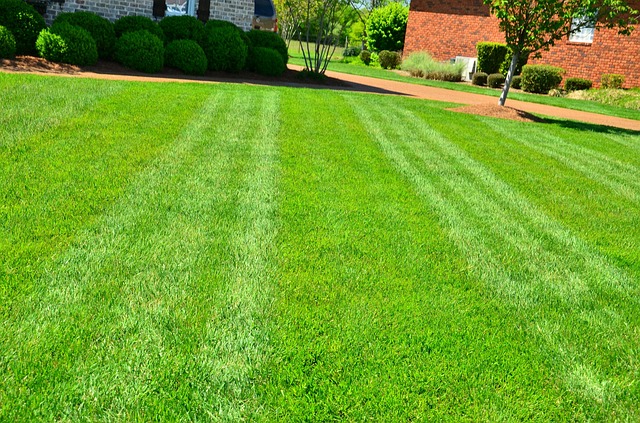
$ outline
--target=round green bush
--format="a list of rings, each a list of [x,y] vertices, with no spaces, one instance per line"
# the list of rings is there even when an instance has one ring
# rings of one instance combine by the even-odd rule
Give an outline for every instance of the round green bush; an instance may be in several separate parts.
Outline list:
[[[162,41],[164,41],[164,34],[159,25],[148,17],[140,16],[125,16],[115,21],[114,28],[117,38],[119,38],[124,34],[130,32],[135,32],[141,30],[146,30],[157,37]]]
[[[252,51],[253,45],[247,33],[231,22],[223,20],[212,19],[206,22],[205,27],[205,35],[214,28],[222,28],[235,29],[240,36],[242,40],[247,46],[248,54]],[[247,62],[246,61],[245,66]]]
[[[521,75],[521,85],[523,90],[527,92],[546,94],[552,89],[557,88],[561,83],[564,72],[562,68],[546,65],[525,65]]]
[[[118,62],[127,67],[147,73],[156,73],[163,69],[164,63],[164,46],[162,41],[155,35],[145,30],[130,32],[126,32],[116,41],[115,57]]]
[[[276,50],[280,54],[285,65],[288,63],[288,50],[285,42],[279,34],[275,32],[256,30],[255,29],[246,33],[253,47],[264,47]]]
[[[98,51],[95,41],[89,32],[80,27],[64,23],[55,23],[51,28],[42,30],[36,42],[37,49],[41,57],[51,61],[76,65],[81,66],[87,66],[94,65],[98,59]]]
[[[0,24],[8,29],[14,37],[16,45],[16,54],[21,55],[36,54],[36,48],[35,44],[39,34],[46,26],[44,19],[33,7],[22,0],[0,0]]]
[[[116,38],[114,26],[110,21],[93,13],[84,11],[80,11],[72,13],[62,13],[56,17],[54,24],[61,23],[66,23],[80,27],[89,32],[95,41],[98,49],[98,54],[100,58],[108,59],[112,57],[115,46]]]
[[[165,61],[166,65],[180,70],[189,75],[203,75],[207,69],[208,64],[206,56],[199,44],[192,40],[182,39],[173,41],[167,45],[165,53]]]
[[[513,77],[511,83],[511,88],[517,89],[521,89],[521,81],[522,77],[519,75],[517,75]]]
[[[499,88],[503,85],[505,81],[505,77],[503,74],[499,73],[493,73],[487,76],[487,86],[491,88]]]
[[[567,78],[565,82],[565,89],[568,91],[574,91],[587,90],[591,88],[593,84],[590,80],[582,78],[578,78],[574,77],[575,78]]]
[[[172,16],[166,17],[160,21],[159,25],[163,32],[165,37],[165,43],[169,45],[172,41],[185,39],[200,42],[204,35],[204,24],[196,18],[192,16],[182,15],[184,16]]]
[[[488,75],[484,72],[475,72],[472,77],[472,84],[474,85],[483,86],[487,84]]]
[[[362,49],[358,47],[348,47],[344,49],[343,53],[343,57],[355,57],[359,56],[360,52],[362,51]]]
[[[379,61],[382,68],[387,69],[396,69],[401,63],[401,56],[399,53],[386,50],[384,50],[379,53]]]
[[[369,14],[366,25],[366,31],[368,39],[368,49],[377,52],[384,50],[395,51],[399,51],[403,49],[409,8],[397,2],[392,2],[385,6],[375,9]]]
[[[9,58],[9,59],[15,57],[16,47],[16,42],[14,37],[12,33],[4,26],[0,26],[0,59]]]
[[[371,52],[367,50],[362,50],[359,55],[360,60],[366,65],[369,65],[371,61]]]
[[[265,47],[254,47],[251,55],[249,59],[249,69],[262,75],[271,76],[279,76],[283,74],[286,68],[281,55],[279,52],[273,49]]]
[[[209,70],[220,71],[238,72],[244,68],[248,54],[248,46],[243,40],[237,28],[228,26],[210,26],[205,29],[205,36],[201,44],[207,58]]]

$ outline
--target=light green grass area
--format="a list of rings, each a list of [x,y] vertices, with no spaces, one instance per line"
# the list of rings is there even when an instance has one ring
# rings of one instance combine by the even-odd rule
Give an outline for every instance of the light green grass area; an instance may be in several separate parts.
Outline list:
[[[531,124],[471,116],[445,110],[446,104],[396,97],[313,90],[232,85],[121,82],[0,74],[0,375],[0,421],[488,421],[636,421],[640,419],[640,145],[639,133],[564,121]]]
[[[327,70],[355,75],[409,83],[491,96],[498,98],[502,90],[476,86],[467,83],[458,83],[423,79],[404,75],[392,70],[386,70],[379,67],[370,67],[362,65],[343,63],[339,62],[343,49],[337,48],[336,57],[329,64]],[[640,111],[635,106],[630,108],[625,107],[621,101],[616,102],[596,101],[597,95],[594,95],[594,100],[557,97],[527,93],[520,91],[512,90],[509,94],[507,101],[510,99],[542,104],[617,117],[640,120]],[[290,55],[289,64],[304,66],[304,61],[297,45],[292,41],[289,49]],[[636,95],[624,105],[638,100]]]

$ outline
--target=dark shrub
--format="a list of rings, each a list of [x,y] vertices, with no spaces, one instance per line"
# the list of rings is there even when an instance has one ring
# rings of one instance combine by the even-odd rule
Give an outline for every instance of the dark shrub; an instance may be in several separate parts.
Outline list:
[[[400,65],[401,61],[401,56],[399,53],[386,50],[384,50],[379,53],[379,61],[382,68],[387,69],[395,69]]]
[[[164,48],[163,43],[159,38],[148,31],[143,30],[132,32],[126,32],[119,38],[116,44],[115,57],[118,62],[129,68],[148,73],[156,73],[163,69],[164,61]]]
[[[603,74],[601,77],[601,88],[621,89],[624,83],[625,79],[624,75],[614,74]]]
[[[211,19],[206,22],[205,27],[207,29],[218,28],[222,27],[233,28],[240,30],[236,25],[231,22],[224,20]]]
[[[507,44],[491,42],[480,42],[476,44],[478,60],[478,71],[489,74],[498,73],[501,66],[505,61],[508,51]]]
[[[204,52],[198,43],[192,40],[183,39],[181,40],[176,40],[167,45],[165,53],[165,62],[167,66],[173,67],[178,69],[189,75],[203,75],[207,69],[207,59]]]
[[[89,32],[80,27],[68,24],[69,23],[57,23],[50,28],[42,31],[36,43],[39,54],[46,59],[51,61],[71,64],[81,66],[87,66],[95,64],[98,59],[98,53],[96,43]]]
[[[487,84],[488,75],[484,72],[475,72],[472,77],[472,84],[474,85],[483,86]]]
[[[505,76],[500,73],[494,73],[487,76],[487,83],[488,87],[493,88],[499,88],[504,84],[505,80]]]
[[[522,89],[527,92],[547,94],[552,89],[556,88],[560,85],[564,71],[562,68],[546,65],[527,65],[523,67],[521,83]]]
[[[66,23],[80,27],[88,31],[95,41],[98,49],[98,54],[100,58],[108,58],[112,57],[115,46],[116,38],[114,26],[110,21],[93,13],[82,11],[71,13],[62,13],[56,17],[54,24],[61,23]]]
[[[268,76],[279,76],[283,74],[286,68],[281,55],[279,52],[273,49],[265,47],[254,47],[251,56],[248,60],[249,62],[249,70]]]
[[[451,82],[462,82],[462,75],[454,70],[444,71],[446,70],[439,70],[437,71],[428,71],[424,73],[424,79],[437,80]]]
[[[591,88],[593,84],[590,80],[582,78],[577,78],[567,78],[565,82],[565,89],[568,91],[572,91],[587,90]]]
[[[172,16],[166,17],[160,21],[159,25],[163,32],[165,37],[165,43],[168,44],[176,40],[192,40],[196,42],[201,42],[204,35],[204,24],[196,18],[192,16],[182,15],[184,16]]]
[[[13,35],[6,27],[0,25],[0,59],[8,58],[12,58],[15,56],[16,48],[16,43],[15,39]]]
[[[357,47],[347,47],[343,52],[343,57],[355,57],[359,56],[359,55],[362,50],[361,48]]]
[[[288,61],[288,50],[285,42],[279,34],[274,32],[257,30],[252,30],[247,33],[253,47],[266,47],[277,51],[281,56],[284,64],[286,65]]]
[[[371,52],[367,50],[362,50],[359,55],[360,60],[366,65],[369,65],[371,61]]]
[[[16,54],[20,55],[37,53],[35,44],[39,34],[46,26],[44,19],[33,7],[22,0],[0,0],[0,24],[8,29],[14,37],[16,45]]]
[[[135,32],[141,30],[145,30],[156,36],[162,41],[164,41],[164,33],[157,23],[147,17],[141,16],[125,16],[115,21],[114,28],[116,35],[119,39],[124,34],[130,32]]]
[[[243,41],[239,32],[235,26],[212,26],[205,29],[205,36],[201,44],[207,58],[209,70],[220,71],[238,72],[244,68],[247,59],[248,51],[248,45]]]
[[[513,77],[511,83],[511,88],[517,89],[521,89],[521,81],[522,77],[518,75],[517,75]]]

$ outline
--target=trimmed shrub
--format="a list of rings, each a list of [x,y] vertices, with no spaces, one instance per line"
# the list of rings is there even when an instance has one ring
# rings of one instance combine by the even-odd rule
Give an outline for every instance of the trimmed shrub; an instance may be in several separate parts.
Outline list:
[[[20,55],[36,53],[36,41],[41,31],[46,28],[44,19],[33,7],[22,0],[0,0],[0,24],[8,29],[12,34],[15,40],[16,48],[16,54]]]
[[[386,50],[384,50],[379,53],[379,59],[381,67],[385,69],[396,69],[400,65],[401,61],[401,56],[399,53]]]
[[[88,31],[95,41],[98,51],[99,57],[108,59],[112,57],[115,46],[116,38],[114,26],[110,21],[93,13],[84,11],[79,11],[72,13],[62,13],[56,17],[54,24],[62,23],[66,23],[80,27]]]
[[[252,30],[247,33],[253,47],[264,47],[276,50],[280,54],[285,65],[288,63],[288,50],[285,42],[279,34],[274,32],[257,30]]]
[[[475,72],[472,77],[472,84],[474,85],[483,86],[487,84],[488,75],[484,72]]]
[[[165,53],[165,61],[166,65],[180,70],[189,75],[204,75],[207,69],[208,65],[206,56],[200,45],[193,40],[182,39],[173,41],[167,45]]]
[[[205,29],[205,36],[201,44],[208,61],[209,70],[220,71],[238,72],[244,68],[248,54],[248,46],[243,40],[237,28],[228,26],[211,26]]]
[[[4,26],[0,26],[0,59],[11,58],[15,57],[16,47],[16,42],[14,37],[12,33]]]
[[[98,51],[95,41],[88,31],[80,27],[63,22],[54,24],[51,28],[43,30],[39,36],[36,44],[39,54],[46,59],[51,61],[71,64],[81,66],[87,66],[95,64],[98,59]]]
[[[521,89],[521,83],[522,77],[519,75],[517,75],[513,77],[511,83],[511,88],[517,89]]]
[[[499,73],[494,73],[487,76],[487,83],[488,87],[493,88],[499,88],[503,85],[505,81],[505,77],[503,74]]]
[[[398,2],[392,2],[385,6],[374,9],[369,15],[366,23],[367,43],[368,49],[377,52],[384,50],[395,51],[400,51],[403,49],[409,8]]]
[[[358,57],[362,49],[358,47],[349,47],[343,50],[343,57]]]
[[[593,84],[590,80],[582,78],[577,78],[567,78],[565,82],[565,89],[568,91],[572,91],[587,90],[591,88]]]
[[[236,25],[229,21],[223,20],[213,19],[206,21],[205,28],[207,29],[225,27],[230,28],[234,28],[238,30],[241,30]]]
[[[480,42],[476,44],[477,56],[478,60],[477,63],[478,71],[490,74],[498,73],[501,66],[505,61],[508,51],[507,44],[491,42]]]
[[[507,53],[505,57],[504,62],[500,65],[499,72],[503,74],[503,75],[507,75],[511,62],[513,55],[510,48],[507,48]],[[515,75],[520,75],[522,71],[523,66],[527,64],[529,56],[529,53],[521,53],[518,61],[516,65]]]
[[[251,57],[249,59],[249,69],[262,75],[271,76],[279,76],[283,74],[286,68],[286,67],[279,52],[273,49],[265,47],[254,47]]]
[[[116,44],[115,57],[118,62],[127,67],[147,73],[156,73],[163,69],[164,61],[164,46],[162,41],[158,37],[146,30],[140,30],[132,32],[125,32],[118,40]]]
[[[200,42],[204,36],[204,24],[193,16],[184,15],[182,16],[170,16],[166,17],[160,21],[159,25],[163,32],[165,37],[165,44],[168,44],[176,40],[192,40],[196,42]]]
[[[603,74],[601,77],[601,87],[604,88],[617,89],[621,89],[624,83],[625,79],[624,75],[616,74]]]
[[[557,88],[560,84],[565,71],[561,68],[547,65],[527,65],[523,67],[521,83],[522,89],[528,92],[546,94],[552,89]]]
[[[145,30],[156,36],[162,41],[164,41],[164,33],[157,23],[147,17],[141,16],[125,16],[115,21],[114,28],[117,38],[119,38],[124,34],[130,32],[135,32],[141,30]]]
[[[359,55],[360,60],[366,65],[368,66],[370,64],[371,60],[371,52],[367,50],[362,50]]]
[[[435,61],[427,52],[418,52],[410,54],[402,63],[401,69],[408,71],[412,76],[430,79],[454,82],[460,82],[462,79],[462,74],[466,66],[464,63],[457,63],[441,62]]]

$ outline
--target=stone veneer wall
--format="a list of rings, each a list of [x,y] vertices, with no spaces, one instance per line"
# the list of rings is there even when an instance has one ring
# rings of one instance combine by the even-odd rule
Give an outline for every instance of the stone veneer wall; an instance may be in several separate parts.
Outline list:
[[[123,16],[133,15],[146,16],[153,19],[152,10],[153,4],[153,0],[68,0],[62,3],[48,2],[47,11],[45,19],[49,25],[58,14],[63,12],[86,11],[93,12],[110,20],[114,21]],[[250,30],[252,19],[254,12],[254,0],[212,0],[210,8],[210,19],[215,19],[226,20],[232,22],[244,30]]]
[[[504,37],[498,26],[498,20],[490,14],[487,6],[480,0],[450,0],[446,2],[435,0],[412,0],[406,34],[404,55],[417,51],[427,51],[435,58],[443,61],[458,56],[477,57],[475,46],[480,41],[504,42]],[[625,87],[640,87],[640,27],[630,36],[620,36],[613,30],[604,30],[596,31],[592,43],[571,43],[567,39],[558,41],[550,51],[542,52],[542,58],[532,59],[529,63],[543,63],[561,67],[567,71],[565,77],[580,77],[590,79],[597,87],[603,73],[619,73],[626,77]],[[640,6],[640,2],[635,1],[633,5],[637,10]]]

